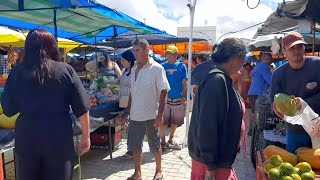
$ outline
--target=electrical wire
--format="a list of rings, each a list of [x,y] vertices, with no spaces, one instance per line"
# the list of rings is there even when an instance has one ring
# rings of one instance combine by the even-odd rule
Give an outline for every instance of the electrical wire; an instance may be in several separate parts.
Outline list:
[[[218,43],[219,40],[224,36],[230,34],[239,33],[237,32],[245,31],[246,30],[254,27],[265,23],[271,20],[266,20],[266,21],[258,23],[248,27],[235,31],[228,32],[222,35],[217,39],[216,43]]]
[[[261,0],[258,0],[258,2],[256,6],[252,7],[249,6],[249,0],[247,0],[247,7],[250,9],[254,9],[258,7],[259,5]]]

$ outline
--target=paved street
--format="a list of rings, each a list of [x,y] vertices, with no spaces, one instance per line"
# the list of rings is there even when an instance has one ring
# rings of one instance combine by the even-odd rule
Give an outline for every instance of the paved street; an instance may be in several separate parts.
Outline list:
[[[90,180],[125,180],[133,174],[134,171],[133,160],[124,160],[120,157],[126,152],[126,139],[124,139],[121,144],[118,150],[113,153],[113,157],[112,161],[108,155],[107,150],[93,150],[81,157],[83,179]],[[163,163],[163,171],[164,179],[171,180],[186,180],[190,179],[191,169],[191,158],[189,157],[187,148],[183,148],[182,150],[170,151],[164,151],[162,165]],[[255,180],[255,171],[251,163],[249,151],[250,143],[249,138],[247,138],[247,152],[240,152],[234,164],[234,167],[238,176],[239,180]],[[143,163],[142,168],[143,180],[152,180],[153,176],[154,176],[155,164],[153,156],[149,151],[147,142],[144,142],[143,155]],[[177,142],[182,142],[185,135],[185,125],[177,129],[176,138]],[[7,166],[8,175],[6,179],[14,179],[13,172],[13,163]],[[74,171],[74,180],[78,180],[78,171]],[[12,157],[12,153],[7,153],[6,156],[9,161]],[[123,133],[125,138],[125,133]]]
[[[82,170],[83,178],[93,180],[100,179],[121,180],[125,180],[133,174],[134,171],[133,160],[122,160],[121,156],[126,152],[126,140],[124,139],[118,150],[113,153],[113,159],[111,160],[105,150],[91,150],[89,153],[82,157]],[[164,179],[173,180],[186,180],[190,179],[191,167],[191,158],[189,157],[187,148],[183,148],[182,150],[168,151],[163,153],[163,171]],[[239,180],[255,180],[255,171],[251,163],[249,151],[250,143],[249,138],[247,138],[247,151],[239,153],[235,162],[234,167],[238,176]],[[144,142],[143,151],[143,161],[142,170],[143,180],[152,180],[154,175],[155,165],[153,155],[149,151],[147,142]],[[179,143],[184,139],[185,133],[185,125],[177,129],[176,139]],[[76,173],[74,179],[78,179]]]

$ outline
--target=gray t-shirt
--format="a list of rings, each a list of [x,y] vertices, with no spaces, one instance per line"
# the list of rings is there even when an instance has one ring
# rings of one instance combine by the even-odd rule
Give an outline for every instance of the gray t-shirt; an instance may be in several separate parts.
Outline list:
[[[303,67],[299,69],[292,69],[287,63],[276,69],[272,77],[271,92],[270,94],[273,102],[274,95],[278,93],[283,93],[289,95],[293,95],[302,98],[316,113],[320,114],[320,57],[306,57],[305,63]],[[294,132],[298,134],[307,134],[303,127],[298,125],[292,125],[287,123],[285,128],[289,131]]]

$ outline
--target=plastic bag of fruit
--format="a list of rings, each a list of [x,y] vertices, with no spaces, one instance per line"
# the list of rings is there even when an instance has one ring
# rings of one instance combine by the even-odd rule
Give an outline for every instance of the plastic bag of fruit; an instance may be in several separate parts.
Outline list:
[[[303,99],[299,98],[296,99],[298,99],[300,104],[301,104],[301,109],[297,110],[295,116],[284,116],[286,122],[296,125],[301,125],[309,135],[311,137],[313,150],[314,149],[316,149],[320,148],[320,119],[318,114],[314,112],[311,108]]]

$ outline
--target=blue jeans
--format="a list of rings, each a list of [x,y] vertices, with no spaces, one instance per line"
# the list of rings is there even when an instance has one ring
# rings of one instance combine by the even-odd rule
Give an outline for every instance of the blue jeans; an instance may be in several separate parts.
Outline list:
[[[309,135],[304,135],[293,133],[295,132],[286,131],[286,150],[290,152],[295,154],[295,152],[298,148],[303,147],[307,147],[312,148],[312,144],[311,139]]]

